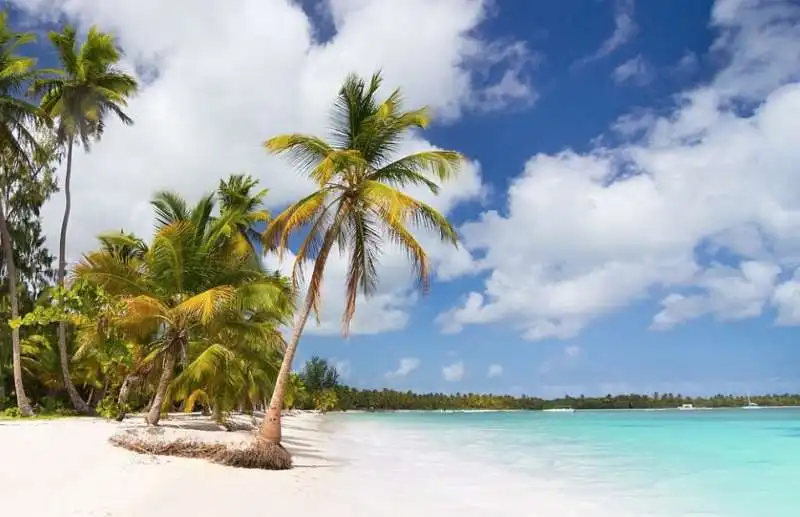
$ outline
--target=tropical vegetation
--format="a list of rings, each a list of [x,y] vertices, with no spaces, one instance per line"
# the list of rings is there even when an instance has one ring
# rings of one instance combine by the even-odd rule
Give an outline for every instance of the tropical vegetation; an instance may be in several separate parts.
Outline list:
[[[430,117],[426,108],[404,110],[400,89],[379,98],[380,74],[364,79],[351,74],[344,82],[332,111],[333,130],[327,139],[301,134],[280,135],[264,142],[268,152],[289,156],[298,172],[310,177],[316,189],[273,218],[264,205],[267,190],[248,174],[227,175],[215,191],[195,200],[185,200],[179,192],[156,192],[151,202],[156,224],[149,236],[117,231],[97,235],[97,246],[69,265],[67,251],[75,149],[87,152],[100,141],[110,116],[126,125],[135,122],[125,110],[138,89],[136,78],[122,67],[123,53],[112,34],[92,26],[85,35],[68,25],[46,36],[58,66],[40,69],[30,48],[37,36],[13,29],[8,14],[0,14],[0,307],[0,407],[22,416],[45,413],[96,413],[121,419],[131,411],[145,411],[147,422],[154,425],[170,410],[203,411],[222,423],[231,411],[267,410],[261,433],[265,443],[280,443],[280,412],[282,408],[311,407],[324,411],[338,408],[339,373],[317,357],[299,372],[292,373],[293,359],[307,319],[322,310],[320,295],[327,258],[334,248],[350,256],[341,331],[347,334],[360,296],[373,295],[378,283],[377,267],[383,243],[388,241],[408,253],[423,292],[429,288],[429,260],[414,231],[431,229],[441,240],[455,245],[457,234],[444,216],[404,190],[416,186],[437,194],[440,184],[456,175],[463,158],[454,151],[428,151],[403,155],[403,145],[410,131],[427,127]],[[59,189],[64,196],[56,263],[42,235],[40,209]],[[285,254],[296,235],[300,240],[292,275],[288,278],[264,267],[264,254]],[[295,324],[288,343],[284,341],[282,330]],[[307,287],[302,272],[308,264],[312,270]]]

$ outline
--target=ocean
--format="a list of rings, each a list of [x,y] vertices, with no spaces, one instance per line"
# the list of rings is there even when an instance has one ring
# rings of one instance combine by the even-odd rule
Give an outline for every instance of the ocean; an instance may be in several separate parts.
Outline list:
[[[523,412],[408,412],[348,414],[337,417],[345,431],[342,439],[347,440],[347,428],[356,429],[348,449],[386,448],[356,461],[370,461],[376,472],[395,471],[394,481],[407,478],[397,492],[421,490],[413,484],[416,470],[441,481],[436,490],[451,490],[453,499],[469,495],[482,511],[495,511],[494,515],[578,516],[727,517],[797,517],[800,513],[800,408],[760,408],[681,411],[675,410],[649,411],[632,410],[577,411],[573,413]],[[370,436],[381,437],[380,442],[370,443]],[[521,511],[522,503],[534,506]],[[493,506],[508,503],[505,509]],[[391,446],[387,448],[387,432]]]

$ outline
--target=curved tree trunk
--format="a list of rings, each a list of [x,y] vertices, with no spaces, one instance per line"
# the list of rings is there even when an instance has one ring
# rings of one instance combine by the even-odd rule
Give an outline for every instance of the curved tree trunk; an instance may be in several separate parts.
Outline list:
[[[178,351],[174,343],[166,351],[162,370],[157,388],[146,418],[147,423],[151,425],[157,425],[161,416],[161,410],[173,373],[177,359]]]
[[[4,207],[0,199],[0,238],[4,251],[9,288],[9,295],[11,307],[11,316],[13,320],[19,318],[19,306],[17,290],[17,274],[13,254],[13,249],[10,231],[5,216]],[[21,359],[20,337],[18,328],[13,328],[12,333],[12,357],[14,384],[18,407],[21,415],[26,417],[33,416],[34,412],[26,395],[24,388],[22,376]]]
[[[130,374],[125,377],[118,396],[118,403],[119,411],[116,418],[117,421],[123,421],[127,413],[127,402],[129,398],[131,389],[137,385],[138,385],[142,378],[136,374]]]
[[[307,295],[304,309],[297,322],[290,341],[285,351],[272,396],[260,429],[260,437],[265,441],[279,444],[282,438],[281,427],[281,413],[283,402],[291,371],[293,361],[300,338],[312,309],[311,295]]]
[[[73,141],[71,138],[67,145],[67,162],[64,185],[65,199],[65,208],[61,226],[59,247],[58,284],[61,288],[65,285],[66,265],[66,243],[67,231],[71,208],[71,193],[70,186],[72,169]],[[83,400],[72,382],[69,370],[69,361],[66,344],[66,322],[61,321],[58,328],[58,344],[62,376],[65,388],[74,408],[82,414],[92,414],[93,412],[89,405]]]

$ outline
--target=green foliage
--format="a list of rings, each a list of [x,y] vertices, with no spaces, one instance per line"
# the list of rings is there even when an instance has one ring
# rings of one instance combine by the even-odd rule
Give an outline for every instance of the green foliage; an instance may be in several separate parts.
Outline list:
[[[128,99],[137,92],[138,85],[134,77],[120,70],[118,66],[122,56],[121,50],[116,46],[113,35],[101,31],[96,27],[91,27],[82,43],[78,43],[76,30],[68,24],[61,32],[50,32],[48,36],[59,58],[61,68],[49,70],[33,81],[32,90],[41,97],[41,110],[57,121],[56,131],[59,141],[71,143],[76,138],[88,149],[91,140],[101,137],[105,126],[105,119],[108,114],[115,114],[124,124],[131,124],[132,120],[123,111]]]
[[[338,398],[335,390],[331,389],[325,389],[314,394],[313,399],[315,409],[324,413],[325,412],[332,410],[338,405]]]
[[[3,411],[0,415],[4,418],[19,418],[22,416],[20,411],[18,407],[10,407],[3,410]]]
[[[314,265],[308,288],[307,306],[319,314],[322,279],[327,258],[333,247],[349,255],[345,292],[345,308],[342,318],[342,330],[346,335],[355,312],[357,294],[368,296],[375,292],[378,282],[377,267],[385,237],[406,252],[411,261],[423,292],[429,288],[429,262],[426,252],[411,231],[416,228],[432,231],[444,242],[456,245],[457,234],[445,216],[429,205],[405,193],[405,187],[417,186],[437,195],[440,183],[454,178],[463,163],[462,155],[453,151],[431,150],[398,157],[397,150],[410,131],[426,128],[430,115],[426,107],[404,112],[401,92],[396,90],[383,100],[376,97],[383,80],[377,72],[369,81],[352,74],[347,77],[333,106],[332,128],[328,142],[316,136],[300,134],[278,135],[264,143],[269,152],[287,155],[301,172],[314,182],[317,190],[288,207],[271,222],[265,235],[265,241],[281,253],[287,249],[290,236],[299,233],[303,235],[296,257],[293,274],[296,286],[301,280],[305,264],[312,260]]]
[[[466,393],[447,394],[441,393],[425,393],[401,392],[393,390],[360,390],[344,386],[336,388],[337,400],[336,409],[345,410],[464,410],[468,409],[511,410],[538,410],[559,407],[571,407],[575,409],[600,410],[605,409],[673,409],[685,403],[691,403],[698,407],[740,407],[746,404],[747,399],[741,396],[731,395],[717,395],[710,397],[690,397],[671,393],[652,396],[640,394],[607,395],[603,397],[569,396],[550,400],[524,395],[519,396]],[[800,394],[752,396],[752,401],[762,406],[800,405]]]
[[[307,405],[309,398],[309,393],[300,375],[295,373],[291,373],[289,379],[284,397],[284,406],[286,409],[303,408]]]
[[[105,418],[110,419],[116,418],[120,411],[120,407],[115,397],[111,396],[106,396],[99,402],[95,409],[98,415]]]
[[[53,323],[68,322],[77,325],[87,324],[93,321],[103,313],[115,309],[121,311],[123,306],[107,294],[105,290],[98,284],[88,281],[79,279],[67,287],[56,286],[49,288],[45,296],[41,298],[33,310],[18,319],[9,321],[9,325],[13,328],[18,328],[24,326],[45,326]]]
[[[264,271],[250,247],[237,245],[237,221],[247,220],[240,207],[222,210],[215,216],[215,196],[205,196],[192,208],[177,193],[161,192],[152,200],[158,226],[150,244],[127,234],[107,234],[100,237],[101,248],[86,255],[74,269],[75,278],[102,286],[103,292],[120,304],[108,322],[118,328],[125,337],[143,348],[132,366],[136,370],[161,370],[156,395],[156,405],[167,410],[171,398],[185,399],[198,389],[205,391],[219,415],[238,404],[252,405],[266,398],[277,371],[276,353],[285,346],[277,326],[288,321],[293,309],[293,294],[288,281],[277,274]],[[182,371],[173,383],[176,366]],[[180,355],[184,360],[175,365]]]
[[[335,367],[329,364],[327,360],[323,359],[318,356],[314,356],[307,361],[299,375],[303,383],[309,392],[316,393],[321,391],[334,389],[338,384],[339,374]]]

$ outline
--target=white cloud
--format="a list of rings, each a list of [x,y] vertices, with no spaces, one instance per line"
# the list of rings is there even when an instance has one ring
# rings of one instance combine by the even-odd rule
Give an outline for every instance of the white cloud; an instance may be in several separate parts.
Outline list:
[[[442,375],[445,380],[449,382],[458,382],[463,378],[465,371],[464,365],[462,361],[459,361],[442,368]]]
[[[446,0],[433,5],[424,1],[331,0],[327,4],[336,34],[324,44],[315,42],[313,22],[296,3],[285,0],[242,0],[205,2],[202,9],[187,0],[165,3],[153,0],[139,2],[74,0],[12,0],[32,17],[51,21],[63,16],[85,29],[92,23],[115,33],[126,52],[129,67],[147,76],[140,94],[130,102],[129,113],[136,122],[130,129],[110,120],[103,141],[93,147],[91,154],[76,153],[74,166],[73,207],[67,253],[73,259],[94,246],[97,233],[122,228],[147,236],[153,223],[148,201],[156,190],[173,189],[192,199],[215,188],[220,177],[235,172],[247,172],[261,179],[270,190],[268,201],[274,209],[309,191],[311,185],[281,160],[267,155],[260,143],[274,134],[297,131],[324,134],[331,105],[343,77],[352,71],[366,75],[381,67],[387,88],[402,87],[410,108],[428,104],[443,121],[456,119],[464,110],[502,108],[510,103],[527,102],[537,95],[529,84],[530,54],[523,43],[485,40],[474,30],[486,19],[488,0]],[[407,316],[404,309],[413,299],[406,266],[387,256],[384,266],[394,278],[383,278],[382,296],[374,300],[378,323],[360,323],[366,333],[404,327]],[[477,164],[471,164],[459,180],[452,183],[435,203],[444,210],[481,195],[483,189]],[[431,255],[443,279],[465,273],[473,266],[468,253],[449,249],[437,243],[431,245]],[[42,211],[48,240],[55,243],[63,202],[62,196],[55,196]],[[430,148],[430,144],[416,135],[407,142],[408,150]],[[486,84],[486,69],[496,71],[499,81]],[[333,263],[329,275],[331,283],[342,268]],[[332,327],[323,325],[321,333],[333,333]]]
[[[800,269],[796,269],[794,273],[793,278],[777,286],[773,294],[771,302],[777,309],[778,313],[776,321],[777,325],[800,325]]]
[[[413,357],[409,357],[407,358],[402,358],[400,361],[397,369],[393,371],[387,372],[385,375],[386,378],[400,378],[405,377],[414,371],[419,368],[420,363],[420,359]]]
[[[597,318],[651,296],[673,293],[654,323],[655,327],[697,316],[698,311],[721,317],[742,317],[759,314],[770,300],[778,306],[780,322],[794,322],[792,284],[785,284],[773,297],[775,274],[771,264],[789,273],[800,263],[800,183],[796,180],[800,151],[796,136],[800,129],[800,53],[789,51],[800,45],[800,19],[800,7],[790,2],[772,2],[766,7],[757,2],[719,0],[714,7],[712,22],[719,33],[714,52],[728,55],[728,63],[709,84],[682,93],[670,114],[646,112],[626,117],[622,137],[636,138],[616,147],[598,146],[583,154],[568,149],[556,155],[539,154],[531,158],[509,188],[506,208],[488,211],[462,227],[466,245],[476,259],[476,269],[489,271],[482,290],[466,294],[459,305],[437,317],[445,332],[459,332],[465,325],[504,322],[516,325],[525,339],[571,338]],[[699,309],[696,296],[713,307]],[[714,261],[727,264],[721,275]]]
[[[741,263],[740,269],[717,265],[712,266],[701,273],[695,282],[696,287],[702,289],[702,294],[688,295],[673,293],[662,300],[663,309],[654,317],[652,327],[659,330],[670,328],[680,322],[712,313],[720,321],[750,318],[760,315],[772,295],[780,268],[774,264],[752,261]]]
[[[564,354],[570,358],[574,358],[578,357],[581,351],[580,347],[576,345],[571,345],[564,347]]]
[[[616,0],[614,6],[614,31],[601,45],[595,52],[579,61],[578,66],[584,65],[608,56],[632,39],[639,30],[634,18],[634,0]]]
[[[488,367],[487,376],[489,378],[493,378],[502,376],[504,372],[503,366],[500,364],[492,364]]]
[[[334,367],[339,374],[342,379],[347,379],[351,377],[352,371],[352,367],[350,361],[346,360],[340,360],[334,362]]]
[[[612,73],[612,78],[616,84],[622,84],[629,83],[639,85],[647,84],[653,80],[654,74],[653,70],[647,62],[641,55],[637,56],[626,61],[614,69]]]

